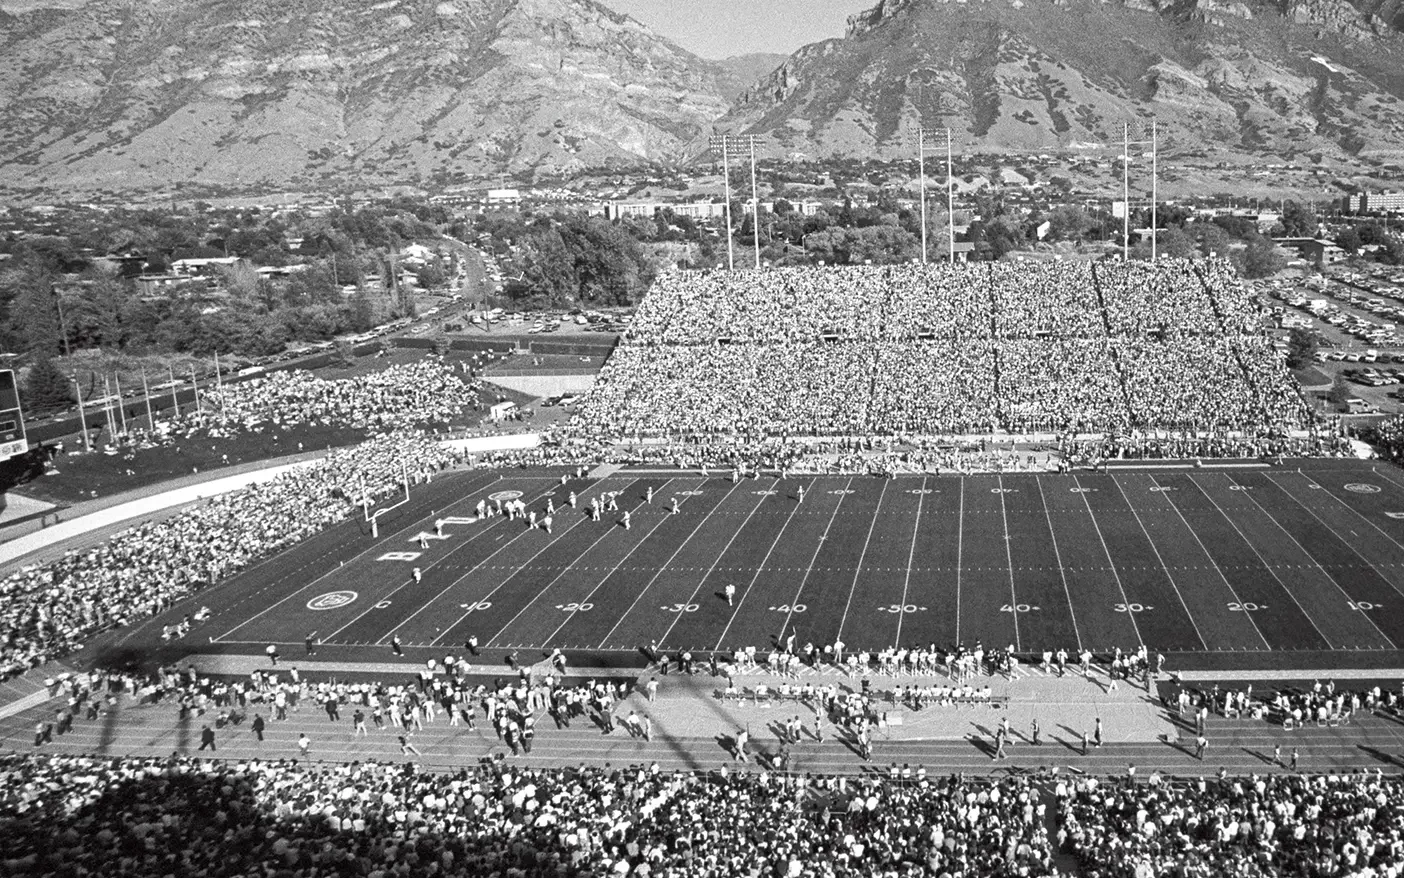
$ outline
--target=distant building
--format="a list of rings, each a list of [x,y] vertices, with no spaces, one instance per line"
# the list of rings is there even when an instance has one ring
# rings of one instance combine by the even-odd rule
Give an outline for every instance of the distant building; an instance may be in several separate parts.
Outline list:
[[[196,258],[178,259],[171,263],[171,269],[174,274],[186,276],[205,276],[222,267],[227,268],[240,261],[240,257],[232,256],[228,257]]]
[[[702,219],[720,218],[725,215],[726,205],[721,202],[714,203],[708,202],[632,202],[613,200],[605,205],[604,215],[607,219],[616,220],[625,217],[651,217],[667,209],[672,211],[675,216]]]
[[[1404,191],[1386,191],[1370,193],[1364,192],[1342,198],[1342,213],[1353,214],[1377,214],[1404,213]]]
[[[486,195],[485,202],[488,207],[505,208],[520,208],[522,199],[519,189],[513,189],[503,188],[501,189],[488,189]]]
[[[1302,259],[1318,267],[1332,264],[1342,261],[1346,256],[1345,251],[1330,240],[1315,238],[1274,238],[1274,242],[1284,248],[1295,251]]]
[[[669,209],[676,216],[702,220],[724,218],[726,211],[725,202],[668,202],[660,201],[634,202],[613,200],[605,204],[603,213],[607,219],[614,220],[624,217],[650,217]],[[824,207],[821,201],[790,201],[793,211],[806,216],[814,215]],[[749,199],[740,202],[740,215],[750,214],[752,209]],[[774,212],[774,201],[761,201],[760,206],[763,211]]]

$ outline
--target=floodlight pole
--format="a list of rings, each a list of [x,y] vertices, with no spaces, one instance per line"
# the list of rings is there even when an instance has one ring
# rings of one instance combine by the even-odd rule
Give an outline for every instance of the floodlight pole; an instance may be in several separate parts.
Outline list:
[[[1123,257],[1123,261],[1129,261],[1129,123],[1123,123]]]
[[[127,430],[123,400],[119,377],[119,373],[114,373],[113,379],[117,404],[117,408],[120,419],[122,434],[125,435]]]
[[[928,239],[927,216],[926,177],[924,165],[925,141],[925,129],[919,126],[917,133],[919,168],[921,216],[921,249],[923,266],[928,262],[928,252],[927,243]]]
[[[148,429],[154,434],[154,416],[152,412],[149,387],[146,375],[143,367],[141,371],[145,406],[148,417]]]
[[[1152,185],[1151,210],[1151,251],[1152,263],[1158,259],[1158,229],[1157,212],[1158,190],[1158,162],[1157,125],[1156,121],[1152,119],[1151,136]]]
[[[752,193],[752,201],[753,237],[755,252],[754,266],[757,271],[761,268],[759,235],[759,206],[755,159],[755,136],[747,136],[749,153]]]
[[[724,212],[727,236],[728,270],[734,272],[734,258],[732,229],[731,198],[729,172],[728,141],[729,135],[723,135],[711,137],[711,149],[720,151],[723,162],[724,180],[725,206]]]
[[[86,422],[86,416],[82,388],[76,376],[76,371],[73,380],[77,397],[80,420],[85,451],[91,452],[90,438]]]
[[[115,436],[117,429],[116,421],[113,415],[111,403],[111,386],[108,376],[104,375],[104,414],[105,420],[109,433]]]
[[[954,204],[953,195],[954,190],[953,181],[952,140],[951,130],[948,126],[945,130],[946,138],[946,158],[947,192],[949,260],[953,265],[955,258]]]

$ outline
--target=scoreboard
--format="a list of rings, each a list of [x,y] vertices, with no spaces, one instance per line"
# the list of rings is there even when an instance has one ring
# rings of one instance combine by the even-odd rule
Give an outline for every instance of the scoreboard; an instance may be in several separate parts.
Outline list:
[[[29,450],[21,411],[16,381],[15,371],[3,368],[0,372],[0,462],[25,454]]]

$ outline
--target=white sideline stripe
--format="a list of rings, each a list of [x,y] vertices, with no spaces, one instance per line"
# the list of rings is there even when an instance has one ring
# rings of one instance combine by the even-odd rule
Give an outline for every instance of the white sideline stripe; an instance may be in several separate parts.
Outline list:
[[[0,720],[9,718],[31,708],[37,707],[50,699],[45,689],[40,689],[15,701],[0,706]]]

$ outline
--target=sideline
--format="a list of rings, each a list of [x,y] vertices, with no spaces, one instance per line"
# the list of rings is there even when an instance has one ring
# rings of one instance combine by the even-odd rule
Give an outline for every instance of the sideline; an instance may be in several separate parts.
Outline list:
[[[265,482],[296,468],[309,465],[324,458],[328,452],[318,451],[282,462],[268,461],[272,465],[255,468],[239,465],[244,471],[192,482],[167,490],[158,485],[131,492],[125,501],[119,497],[107,498],[101,507],[85,514],[80,511],[75,517],[0,543],[0,572],[7,565],[46,549],[53,549],[70,540],[147,516]],[[540,444],[541,436],[535,433],[445,439],[441,444],[458,451],[471,454],[493,451],[533,448]],[[80,506],[70,507],[70,511],[80,510]]]

